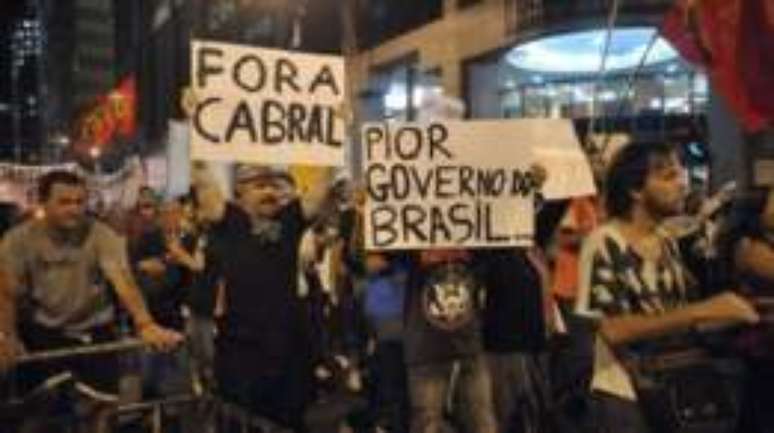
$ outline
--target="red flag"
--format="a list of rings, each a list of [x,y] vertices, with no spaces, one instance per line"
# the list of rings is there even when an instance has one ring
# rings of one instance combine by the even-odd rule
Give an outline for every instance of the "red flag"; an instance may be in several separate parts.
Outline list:
[[[678,0],[677,4],[666,16],[661,32],[687,60],[705,68],[716,91],[723,95],[732,110],[739,117],[745,131],[756,132],[774,124],[774,58],[771,54],[774,49],[774,6],[771,1],[757,0]]]
[[[112,138],[116,127],[116,122],[111,108],[106,97],[102,96],[96,99],[93,104],[89,107],[79,119],[76,134],[76,139],[74,145],[77,151],[88,154],[93,148],[104,149]]]
[[[128,138],[134,134],[136,127],[136,82],[135,77],[131,76],[122,80],[119,84],[117,88],[110,93],[109,98],[114,117],[117,123],[116,128],[116,133]]]

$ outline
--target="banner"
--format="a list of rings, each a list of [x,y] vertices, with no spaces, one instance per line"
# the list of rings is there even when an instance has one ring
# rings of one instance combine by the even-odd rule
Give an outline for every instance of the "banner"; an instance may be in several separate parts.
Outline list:
[[[195,40],[192,45],[192,76],[195,105],[191,120],[192,158],[199,160],[217,160],[289,165],[341,166],[345,165],[345,123],[341,111],[345,101],[344,64],[343,58],[335,56],[315,55],[229,44]]]
[[[119,84],[108,96],[108,100],[111,106],[116,122],[116,128],[115,133],[126,138],[131,138],[134,134],[136,130],[137,124],[136,114],[137,110],[137,99],[136,80],[133,75],[122,80]]]
[[[102,154],[116,136],[132,138],[136,129],[136,112],[137,108],[136,81],[133,75],[120,81],[117,87],[106,94],[100,95],[93,100],[82,112],[77,121],[73,144],[75,152],[87,157],[95,149],[99,149]]]
[[[532,151],[535,145],[533,121],[475,121],[441,121],[423,124],[413,123],[371,124],[364,126],[362,133],[363,159],[366,191],[365,222],[366,249],[374,250],[500,247],[526,246],[532,243],[534,228],[533,196],[537,184],[529,168],[533,162]]]
[[[663,22],[661,32],[665,38],[669,40],[685,59],[706,69],[714,88],[723,96],[731,109],[739,119],[746,132],[754,133],[771,126],[774,122],[774,63],[771,53],[774,49],[774,2],[761,0],[678,0]]]

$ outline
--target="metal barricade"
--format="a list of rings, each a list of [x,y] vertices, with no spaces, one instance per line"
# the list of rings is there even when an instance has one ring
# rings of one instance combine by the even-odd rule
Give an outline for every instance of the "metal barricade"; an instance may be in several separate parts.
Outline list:
[[[167,431],[165,423],[185,414],[195,414],[196,431],[182,433],[277,433],[290,431],[262,417],[253,415],[245,409],[222,400],[208,391],[200,395],[182,395],[153,400],[123,403],[118,402],[109,409],[109,432],[118,433],[131,432],[163,433]],[[48,394],[73,398],[73,390],[77,389],[79,381],[72,374],[64,373],[51,378],[27,395],[21,396],[13,391],[8,395],[0,395],[0,433],[14,433],[36,409],[35,405],[42,399],[46,399]],[[140,350],[146,346],[138,339],[125,339],[114,342],[25,354],[19,358],[18,365],[40,364],[68,359],[117,353],[128,353]],[[76,426],[84,419],[69,415],[65,418],[52,420],[51,425],[57,425],[57,432],[77,432]],[[34,414],[40,418],[46,415]]]

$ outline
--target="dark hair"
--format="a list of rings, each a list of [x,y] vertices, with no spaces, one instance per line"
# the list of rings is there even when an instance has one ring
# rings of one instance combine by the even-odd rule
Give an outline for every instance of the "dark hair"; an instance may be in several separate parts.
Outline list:
[[[604,193],[606,209],[610,217],[629,217],[633,204],[632,193],[642,189],[651,170],[654,157],[669,155],[676,151],[676,147],[670,143],[638,141],[627,145],[618,151],[614,157],[608,169],[604,186]]]
[[[41,202],[47,201],[50,197],[53,186],[59,184],[73,186],[84,187],[85,185],[83,178],[73,172],[61,170],[54,170],[47,173],[40,178],[38,182],[38,195]]]

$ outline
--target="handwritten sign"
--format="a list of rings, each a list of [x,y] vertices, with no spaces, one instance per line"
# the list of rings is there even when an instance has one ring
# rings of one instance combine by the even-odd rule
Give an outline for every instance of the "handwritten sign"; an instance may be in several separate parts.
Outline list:
[[[523,246],[531,244],[534,230],[533,195],[537,184],[529,168],[532,162],[532,143],[518,138],[523,125],[518,122],[487,122],[444,121],[421,124],[371,124],[364,126],[362,133],[363,159],[366,191],[365,222],[366,249],[377,250],[493,247]]]
[[[195,99],[191,121],[192,141],[192,157],[196,159],[281,164],[302,164],[322,166],[340,166],[345,164],[345,122],[340,112],[345,99],[344,62],[341,57],[300,53],[205,41],[195,41],[192,45],[192,76]]]

